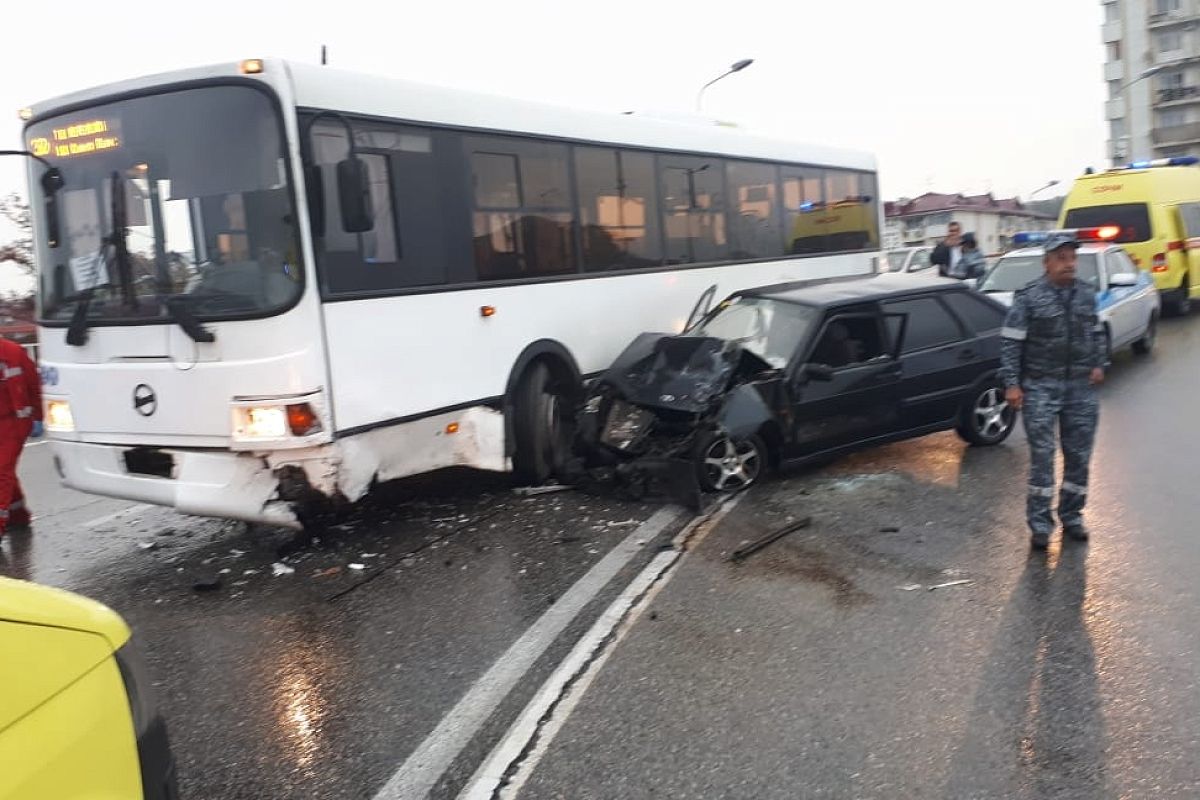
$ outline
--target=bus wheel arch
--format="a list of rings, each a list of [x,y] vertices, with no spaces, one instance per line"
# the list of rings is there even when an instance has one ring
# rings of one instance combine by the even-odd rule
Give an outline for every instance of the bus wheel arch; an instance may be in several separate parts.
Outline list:
[[[582,379],[576,360],[559,341],[541,340],[531,344],[521,353],[510,373],[504,399],[506,452],[513,460],[514,473],[518,481],[531,484],[544,482],[562,469],[569,455],[573,437],[575,411],[582,396]]]

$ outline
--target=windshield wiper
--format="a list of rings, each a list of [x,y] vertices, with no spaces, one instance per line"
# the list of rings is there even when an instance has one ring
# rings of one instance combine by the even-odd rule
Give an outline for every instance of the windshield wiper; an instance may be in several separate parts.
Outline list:
[[[194,314],[193,303],[194,298],[188,295],[161,296],[170,316],[193,341],[200,343],[210,343],[215,342],[216,338],[215,334],[201,323]]]

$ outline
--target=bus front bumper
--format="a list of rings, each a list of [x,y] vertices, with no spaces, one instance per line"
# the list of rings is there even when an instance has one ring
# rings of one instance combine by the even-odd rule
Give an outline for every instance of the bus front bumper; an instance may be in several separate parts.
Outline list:
[[[53,440],[56,467],[65,486],[83,492],[170,507],[181,513],[295,527],[298,523],[289,505],[277,498],[278,480],[263,458],[247,453],[163,448],[153,451],[159,460],[150,466],[163,474],[152,475],[133,472],[128,454],[132,447]]]

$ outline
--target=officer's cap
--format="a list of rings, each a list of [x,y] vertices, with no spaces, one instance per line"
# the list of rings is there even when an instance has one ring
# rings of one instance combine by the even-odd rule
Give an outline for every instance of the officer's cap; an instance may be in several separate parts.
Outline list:
[[[1068,246],[1076,249],[1081,245],[1073,232],[1060,231],[1049,234],[1043,245],[1043,249],[1045,253],[1049,253],[1061,247]]]

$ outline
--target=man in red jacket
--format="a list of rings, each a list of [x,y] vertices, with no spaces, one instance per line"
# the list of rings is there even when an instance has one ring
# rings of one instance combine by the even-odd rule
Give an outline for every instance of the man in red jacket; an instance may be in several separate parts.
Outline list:
[[[42,417],[42,405],[40,377],[36,366],[21,345],[0,336],[0,537],[8,527],[28,527],[31,517],[17,475],[17,464],[23,448],[35,426],[40,429]]]

